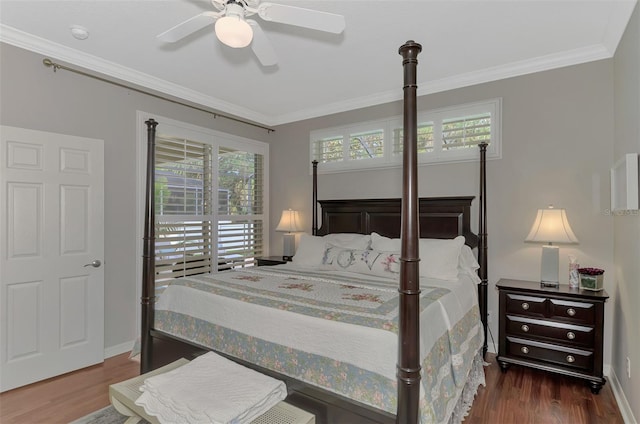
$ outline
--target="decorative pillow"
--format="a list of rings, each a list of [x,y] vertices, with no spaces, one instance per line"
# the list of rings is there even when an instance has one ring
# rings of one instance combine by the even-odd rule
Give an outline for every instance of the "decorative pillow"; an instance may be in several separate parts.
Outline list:
[[[344,271],[356,273],[373,275],[390,278],[397,278],[400,272],[400,254],[395,252],[382,252],[368,249],[364,250],[359,250],[346,248],[330,244],[326,244],[322,260],[323,265],[323,269],[328,269]]]
[[[322,266],[322,259],[327,242],[336,246],[360,250],[364,250],[368,249],[371,243],[371,236],[359,234],[341,233],[339,234],[331,234],[324,236],[314,236],[306,234],[301,234],[298,247],[292,261],[296,266],[311,267],[316,268]]]
[[[420,276],[423,277],[447,280],[457,280],[459,259],[462,246],[464,245],[465,239],[462,235],[452,239],[419,239],[419,246],[420,261],[419,268]],[[376,233],[372,233],[372,249],[382,251],[401,251],[401,240],[384,237]]]

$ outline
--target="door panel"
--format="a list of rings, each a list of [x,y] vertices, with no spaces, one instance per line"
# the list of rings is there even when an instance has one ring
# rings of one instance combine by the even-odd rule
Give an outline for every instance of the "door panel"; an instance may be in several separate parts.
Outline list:
[[[0,191],[0,210],[8,217],[0,222],[0,361],[0,392],[104,361],[104,267],[83,266],[97,259],[104,261],[103,194],[103,141],[3,126],[1,130],[0,163],[1,178]]]

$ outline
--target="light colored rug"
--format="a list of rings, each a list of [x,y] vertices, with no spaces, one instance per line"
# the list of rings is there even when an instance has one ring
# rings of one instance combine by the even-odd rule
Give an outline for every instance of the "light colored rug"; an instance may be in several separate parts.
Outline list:
[[[71,424],[122,424],[126,421],[127,417],[119,413],[113,406],[110,405],[106,407],[72,422]],[[141,424],[148,423],[144,420],[139,422]]]

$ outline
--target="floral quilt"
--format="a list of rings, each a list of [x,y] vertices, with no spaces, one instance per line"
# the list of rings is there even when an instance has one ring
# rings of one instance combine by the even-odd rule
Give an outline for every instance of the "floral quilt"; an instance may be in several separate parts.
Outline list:
[[[168,287],[157,302],[155,328],[293,377],[394,414],[397,406],[395,368],[397,357],[398,303],[397,281],[377,279],[362,275],[339,276],[317,271],[302,272],[291,267],[268,267],[226,272],[178,279]],[[423,422],[445,422],[465,382],[475,355],[483,342],[477,304],[451,317],[444,308],[457,296],[449,288],[424,286],[421,293],[422,373],[421,418]]]

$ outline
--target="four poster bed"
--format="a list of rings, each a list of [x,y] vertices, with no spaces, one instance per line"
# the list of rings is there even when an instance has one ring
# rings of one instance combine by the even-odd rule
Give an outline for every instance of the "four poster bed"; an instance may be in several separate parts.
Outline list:
[[[142,299],[141,373],[148,372],[180,357],[190,358],[209,349],[287,384],[287,401],[315,414],[317,423],[354,422],[404,423],[461,421],[479,385],[485,382],[481,359],[486,351],[486,313],[487,309],[485,167],[486,145],[481,145],[479,235],[472,233],[470,226],[472,197],[417,198],[416,58],[422,47],[411,40],[400,48],[405,75],[403,199],[317,200],[317,162],[313,167],[313,235],[303,235],[293,263],[271,267],[255,267],[177,279],[155,299],[155,213],[154,209],[155,131],[157,121],[147,121],[149,135]],[[322,224],[318,228],[317,203],[322,207]],[[469,248],[477,248],[477,261]]]

